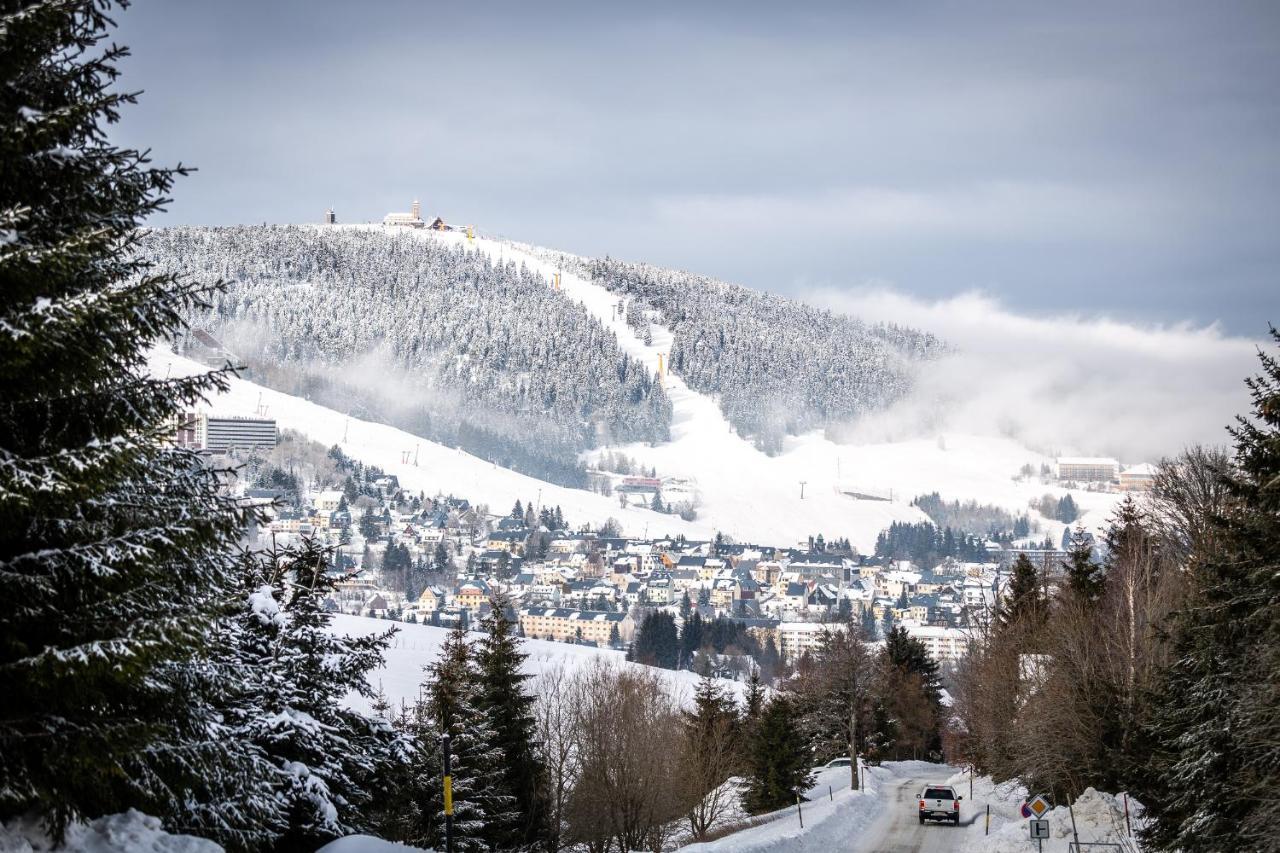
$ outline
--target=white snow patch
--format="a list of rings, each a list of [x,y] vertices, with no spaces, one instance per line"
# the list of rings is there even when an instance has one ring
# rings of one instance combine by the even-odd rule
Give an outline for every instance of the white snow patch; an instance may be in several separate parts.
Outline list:
[[[424,667],[438,659],[440,647],[452,629],[414,624],[394,623],[398,631],[385,655],[385,666],[369,674],[370,685],[383,690],[393,707],[398,707],[402,701],[410,705],[418,698],[425,676]],[[527,656],[523,668],[524,673],[534,676],[528,684],[536,690],[540,674],[559,668],[570,674],[601,659],[620,666],[639,667],[643,665],[625,661],[625,652],[580,645],[522,638],[520,649]],[[386,631],[393,623],[375,618],[336,614],[329,630],[338,635],[365,636]],[[700,676],[692,672],[642,667],[658,674],[673,696],[685,704],[690,704]],[[351,707],[368,713],[371,704],[362,697],[351,695],[347,700]],[[743,686],[739,683],[723,681],[740,699]]]
[[[209,840],[185,835],[171,835],[163,830],[159,819],[131,809],[124,813],[102,817],[87,823],[75,823],[69,826],[62,846],[56,846],[48,836],[41,822],[29,819],[16,819],[0,825],[0,849],[9,853],[39,853],[56,850],[66,853],[221,853],[223,847]]]
[[[319,849],[316,853],[431,853],[430,850],[387,841],[367,835],[353,835],[332,841]]]

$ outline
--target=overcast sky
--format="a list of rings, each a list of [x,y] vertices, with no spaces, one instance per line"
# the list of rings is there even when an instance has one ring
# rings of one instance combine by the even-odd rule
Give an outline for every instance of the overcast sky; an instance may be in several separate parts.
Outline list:
[[[1137,324],[1221,323],[1225,333],[1260,339],[1280,309],[1280,3],[1040,4],[747,4],[411,2],[273,2],[141,0],[120,16],[119,39],[135,52],[124,66],[126,87],[146,90],[114,134],[118,141],[151,148],[160,162],[184,161],[201,170],[179,184],[166,223],[307,222],[333,205],[341,222],[369,221],[420,198],[426,212],[508,237],[581,253],[651,261],[787,294],[891,288],[932,303],[977,290],[1019,313],[1104,315]]]

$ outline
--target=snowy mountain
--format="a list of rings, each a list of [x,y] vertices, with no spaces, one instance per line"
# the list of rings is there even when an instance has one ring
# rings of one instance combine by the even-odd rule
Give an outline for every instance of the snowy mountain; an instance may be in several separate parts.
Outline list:
[[[554,315],[572,319],[600,349],[637,376],[653,377],[649,400],[663,400],[671,413],[668,440],[599,434],[593,441],[581,440],[573,465],[591,464],[603,454],[619,451],[660,476],[665,501],[685,500],[697,506],[696,520],[688,521],[576,487],[540,467],[525,473],[452,434],[437,434],[420,422],[402,422],[332,399],[332,390],[308,382],[303,396],[274,389],[270,371],[249,372],[261,381],[235,380],[229,393],[209,403],[216,411],[249,416],[265,405],[269,417],[326,445],[339,444],[348,455],[397,475],[408,488],[453,494],[500,508],[541,494],[543,504],[559,504],[574,521],[599,524],[614,516],[631,535],[681,534],[706,539],[721,531],[740,541],[787,546],[815,534],[847,538],[864,553],[872,551],[877,534],[895,521],[918,522],[928,519],[910,500],[937,491],[946,499],[974,499],[1018,513],[1045,494],[1066,494],[1059,486],[1017,477],[1024,465],[1037,470],[1053,460],[1010,439],[954,433],[905,442],[848,444],[833,442],[821,428],[783,437],[769,453],[732,424],[718,395],[693,388],[668,357],[676,348],[675,334],[652,313],[639,331],[618,307],[619,295],[588,275],[586,263],[563,254],[506,241],[467,237],[461,233],[401,230],[390,234],[381,225],[239,229],[259,236],[230,235],[238,229],[190,229],[156,232],[190,249],[185,254],[166,250],[165,257],[194,273],[235,278],[259,261],[220,253],[229,243],[296,240],[307,246],[381,247],[407,257],[448,258],[462,269],[512,271],[513,280],[537,291],[537,304],[554,306]],[[283,290],[315,290],[274,278],[275,285],[242,283],[231,287],[254,307],[215,307],[205,319],[276,311],[303,329],[314,322],[301,307],[284,307]],[[864,329],[865,337],[892,351],[917,345],[920,351],[897,365],[929,354],[937,343],[914,333]],[[1100,525],[1115,504],[1112,494],[1073,492],[1087,526]],[[358,325],[363,314],[356,302],[327,319],[329,333],[368,343],[365,332],[340,332],[343,317]],[[152,370],[190,372],[201,366],[166,352],[155,353]],[[369,367],[346,374],[355,386],[377,386],[382,372]],[[492,384],[505,374],[497,368],[476,373]],[[1042,520],[1043,529],[1058,539],[1062,525]],[[516,344],[485,344],[493,353]],[[524,304],[522,295],[511,295],[508,305]],[[311,364],[342,354],[337,348]],[[559,290],[547,285],[559,274]]]
[[[209,308],[190,317],[193,328],[211,333],[246,366],[245,376],[277,389],[304,395],[338,409],[400,426],[424,437],[459,446],[505,466],[570,486],[586,484],[576,453],[602,442],[661,441],[669,438],[670,405],[651,373],[631,361],[593,318],[522,263],[400,233],[367,230],[284,226],[164,229],[148,233],[142,247],[160,272],[180,272],[202,280],[223,280],[226,289],[211,295]]]
[[[808,306],[804,303],[683,272],[606,259],[578,264],[579,271],[626,300],[625,318],[641,337],[651,336],[650,324],[664,326],[672,335],[670,365],[694,390],[717,395],[722,410],[735,429],[764,450],[778,452],[785,436],[845,421],[890,405],[910,390],[920,361],[938,353],[943,346],[933,335],[894,326],[870,326],[855,318]]]

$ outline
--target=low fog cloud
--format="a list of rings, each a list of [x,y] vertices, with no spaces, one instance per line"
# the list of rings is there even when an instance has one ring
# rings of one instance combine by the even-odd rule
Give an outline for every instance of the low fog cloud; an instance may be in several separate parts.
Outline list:
[[[1242,379],[1256,372],[1258,342],[1224,335],[1217,326],[1139,326],[1107,319],[1078,316],[1033,317],[1015,314],[987,295],[972,293],[927,303],[886,288],[852,292],[817,289],[805,296],[809,301],[871,321],[894,322],[930,331],[945,339],[955,351],[924,369],[917,392],[888,412],[862,421],[852,431],[858,440],[879,440],[932,434],[947,430],[1011,436],[1042,452],[1115,455],[1128,462],[1158,459],[1193,443],[1228,444],[1225,427],[1250,404]]]

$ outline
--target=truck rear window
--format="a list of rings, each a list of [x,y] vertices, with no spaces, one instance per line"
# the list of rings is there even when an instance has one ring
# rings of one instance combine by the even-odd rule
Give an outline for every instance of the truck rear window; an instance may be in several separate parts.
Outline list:
[[[953,794],[951,790],[943,788],[928,788],[924,794],[924,799],[953,799]]]

